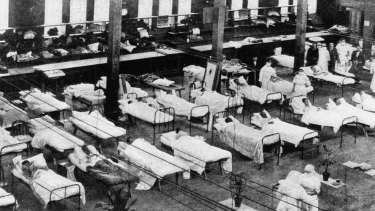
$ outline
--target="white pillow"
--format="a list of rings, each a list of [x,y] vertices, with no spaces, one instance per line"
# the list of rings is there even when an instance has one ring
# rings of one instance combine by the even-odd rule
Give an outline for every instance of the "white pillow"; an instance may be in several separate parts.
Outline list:
[[[87,45],[87,48],[91,51],[95,53],[98,52],[99,42],[95,43],[94,43]]]
[[[357,104],[362,104],[362,100],[360,94],[359,93],[355,93],[352,98],[352,101],[356,103]]]
[[[154,84],[164,86],[169,86],[175,82],[167,79],[165,78],[163,79],[158,79],[152,82]]]
[[[329,98],[329,102],[327,104],[327,110],[334,110],[336,107],[336,105],[331,98]]]
[[[27,160],[32,163],[35,168],[39,169],[44,168],[48,168],[48,166],[46,162],[42,153],[40,154],[39,154],[30,158],[26,159]]]

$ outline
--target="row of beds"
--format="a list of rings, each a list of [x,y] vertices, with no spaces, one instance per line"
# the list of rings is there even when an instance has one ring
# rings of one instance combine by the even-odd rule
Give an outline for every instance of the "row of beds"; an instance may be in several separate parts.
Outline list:
[[[242,124],[232,116],[229,115],[231,110],[244,106],[242,98],[226,96],[214,92],[197,89],[193,85],[189,95],[195,98],[194,106],[188,101],[184,102],[182,98],[178,100],[190,106],[190,111],[189,115],[193,116],[193,109],[201,104],[208,103],[203,106],[208,107],[209,111],[212,121],[212,134],[214,128],[218,130],[222,141],[241,153],[253,159],[260,164],[264,163],[263,153],[264,149],[271,145],[275,145],[278,150],[283,142],[293,143],[296,147],[305,141],[319,138],[318,133],[309,129],[290,124],[277,119],[265,129],[260,129],[255,127]],[[144,183],[150,188],[156,181],[160,182],[163,177],[170,174],[187,173],[192,169],[200,173],[205,173],[203,166],[207,163],[219,161],[221,167],[227,171],[231,171],[231,154],[226,151],[209,145],[194,137],[189,138],[183,143],[191,143],[181,147],[176,140],[177,134],[173,131],[161,135],[161,143],[175,150],[175,156],[181,157],[190,164],[200,160],[202,165],[187,165],[174,157],[159,150],[144,140],[137,140],[129,147],[122,149],[118,143],[119,154],[128,157],[133,157],[131,161],[145,167],[142,174],[138,173],[138,180],[148,181]],[[7,152],[2,150],[2,155],[12,152],[29,151],[30,143],[35,148],[48,148],[52,151],[60,153],[71,150],[77,146],[81,147],[85,145],[83,141],[66,131],[54,120],[45,116],[28,120],[30,127],[35,129],[30,131],[33,136],[32,141],[16,143],[17,139],[3,149],[10,148]],[[100,140],[110,139],[114,137],[118,140],[126,134],[125,130],[116,126],[107,120],[97,112],[86,113],[73,111],[71,120],[75,129],[79,129],[88,133]],[[43,179],[36,182],[41,187],[41,192],[48,195],[43,198],[45,203],[74,196],[78,196],[83,202],[84,189],[82,185],[60,176],[52,171],[48,171]],[[122,109],[125,113],[148,122],[154,125],[174,121],[174,115],[167,114],[162,110],[148,106],[145,110],[155,118],[146,118],[137,113],[139,106],[137,101],[134,107],[130,104],[119,102]],[[49,104],[43,108],[36,106],[35,100],[27,100],[27,97],[39,99],[44,93],[36,92],[32,93],[21,93],[21,99],[27,103],[29,108],[45,114],[51,112],[68,110],[62,104],[56,107]],[[22,110],[14,106],[4,98],[2,102],[9,107],[7,112],[22,113]],[[57,187],[50,184],[43,186],[44,181],[48,183],[48,178],[60,178]],[[193,156],[187,156],[199,150],[209,152],[219,152],[205,157],[198,153]],[[22,179],[22,175],[13,168],[12,176],[20,179],[30,185],[34,184]],[[263,103],[281,99],[276,98],[270,93],[265,93],[266,99]],[[12,196],[5,191],[1,196],[0,201],[8,201]],[[119,159],[111,158],[114,165],[125,164]],[[175,101],[177,96],[165,94],[164,98],[171,97],[171,101]],[[14,146],[27,144],[25,148],[14,150]],[[226,115],[233,119],[232,124],[225,122]],[[3,205],[15,207],[16,201],[13,196],[13,203]],[[192,143],[199,145],[196,150],[191,150]],[[39,101],[39,103],[52,102],[49,98]],[[24,111],[21,120],[29,119]],[[163,96],[159,96],[158,102],[163,101]],[[3,126],[7,125],[4,117],[2,122]],[[70,159],[72,163],[77,163],[74,159]],[[286,131],[293,131],[293,133],[286,134]],[[172,164],[164,161],[173,160]],[[284,130],[291,127],[295,130]],[[127,98],[133,99],[129,93]],[[276,154],[280,157],[280,149]],[[54,139],[49,138],[54,133]],[[83,95],[74,97],[79,99]],[[154,161],[150,165],[149,159]],[[139,175],[146,175],[142,179]],[[357,117],[355,122],[360,121]],[[201,110],[201,114],[206,113]],[[186,151],[190,153],[180,153]],[[218,104],[222,105],[215,108]],[[310,122],[317,124],[319,122]]]

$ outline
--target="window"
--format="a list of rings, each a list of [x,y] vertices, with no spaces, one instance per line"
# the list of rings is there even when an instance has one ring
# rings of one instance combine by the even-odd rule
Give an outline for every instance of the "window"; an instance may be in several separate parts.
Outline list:
[[[139,0],[138,9],[138,13],[137,17],[140,18],[147,17],[151,17],[152,15],[153,4],[153,0]],[[149,24],[151,27],[151,20],[153,19],[144,19],[144,22]]]
[[[71,0],[70,5],[70,23],[81,23],[86,22],[86,16],[87,4],[87,0]]]
[[[281,20],[282,22],[289,19],[288,18],[289,7],[281,7],[280,10]],[[279,6],[288,6],[289,4],[289,0],[279,0]]]
[[[173,0],[160,0],[159,3],[159,11],[158,16],[165,16],[172,15]],[[169,27],[174,22],[174,18],[172,17],[159,17],[158,20],[157,26],[160,27]]]
[[[191,12],[192,1],[190,0],[179,0],[178,3],[178,14],[190,14]],[[179,16],[178,19],[178,23],[180,23],[180,21],[186,18],[186,16]]]
[[[308,13],[311,14],[316,13],[317,9],[317,0],[308,0]]]
[[[9,0],[3,0],[1,5],[0,8],[0,33],[2,33],[5,31],[1,29],[3,29],[8,28],[9,20]]]
[[[50,0],[45,0],[45,23],[43,24],[48,25],[61,24],[62,22],[62,12],[63,8],[62,1]],[[46,36],[48,36],[48,31],[53,28],[57,28],[58,32],[57,36],[58,35],[66,34],[65,33],[65,27],[63,26],[52,26],[50,27],[45,27],[44,34]]]
[[[249,0],[248,3],[248,7],[249,9],[258,8],[259,6],[259,0]],[[251,10],[251,19],[257,19],[258,17],[258,9],[254,9],[256,10]]]
[[[232,0],[232,2],[231,9],[234,10],[242,9],[243,2],[241,1],[243,0]],[[240,19],[239,11],[235,11],[234,14],[234,19],[236,20]]]
[[[108,21],[109,19],[109,1],[107,0],[95,0],[94,5],[94,21]]]

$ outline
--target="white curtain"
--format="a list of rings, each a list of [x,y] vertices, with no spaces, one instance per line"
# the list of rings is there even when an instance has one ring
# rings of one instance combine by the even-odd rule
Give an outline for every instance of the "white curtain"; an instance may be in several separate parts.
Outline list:
[[[45,0],[45,20],[44,24],[47,25],[61,24],[62,22],[62,0]],[[44,33],[46,37],[48,32],[51,28],[55,28],[56,27],[58,30],[58,35],[66,34],[65,33],[65,26],[52,26],[50,27],[45,27]]]
[[[178,14],[190,14],[191,12],[192,1],[190,0],[179,0],[178,3]],[[186,18],[186,16],[179,16],[178,19],[178,23],[180,23],[180,21]]]
[[[242,9],[243,1],[244,0],[232,0],[232,2],[231,9],[234,10]],[[234,12],[234,19],[239,19],[239,11],[235,11],[237,12]]]
[[[1,30],[7,28],[8,28],[9,24],[9,0],[1,0],[0,13],[0,33],[2,33],[6,30]]]
[[[94,21],[108,21],[109,19],[109,7],[110,1],[108,0],[95,0],[94,5]]]
[[[259,0],[248,0],[248,9],[257,8],[259,7]],[[257,18],[258,14],[258,10],[257,9],[255,10],[251,10],[251,19],[257,19],[258,17]]]
[[[157,15],[161,16],[172,15],[173,0],[160,0],[159,3],[159,14]],[[174,18],[172,17],[170,17],[168,21],[169,24],[172,24],[174,22]]]
[[[87,1],[88,0],[71,0],[70,5],[70,23],[79,23],[86,22]]]

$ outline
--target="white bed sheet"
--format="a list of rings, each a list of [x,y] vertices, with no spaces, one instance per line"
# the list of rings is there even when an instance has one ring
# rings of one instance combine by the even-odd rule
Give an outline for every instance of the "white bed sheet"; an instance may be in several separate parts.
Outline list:
[[[2,149],[1,155],[4,155],[8,153],[16,152],[20,152],[28,148],[26,143],[22,144],[18,139],[12,136],[11,136],[9,132],[2,128],[0,128],[0,149],[1,149],[6,146],[13,145],[11,144],[16,144],[18,145],[8,147],[3,150]]]
[[[209,108],[207,107],[203,107],[195,108],[192,113],[191,112],[193,108],[198,106],[185,100],[173,94],[168,94],[163,91],[159,91],[161,92],[156,92],[157,94],[156,93],[157,99],[156,97],[157,102],[167,108],[171,107],[174,108],[176,114],[178,115],[187,116],[190,120],[190,118],[191,113],[194,118],[195,117],[201,117],[205,115],[209,112]]]
[[[43,93],[38,90],[34,91],[33,90],[30,94],[30,91],[22,91],[20,92],[21,96],[21,99],[25,101],[28,106],[31,110],[41,112],[42,114],[50,112],[66,110],[70,108],[68,104],[64,102],[62,102],[58,100],[49,94],[47,94]]]
[[[151,107],[147,104],[142,102],[138,102],[137,100],[130,100],[124,99],[118,101],[120,104],[120,110],[121,108],[123,114],[128,114],[135,117],[147,122],[155,124],[164,123],[173,121],[173,116],[161,111],[158,111],[158,109]],[[129,104],[128,103],[129,101],[134,102]],[[155,111],[156,113],[156,118],[155,115]]]
[[[184,73],[185,72],[189,75],[196,79],[200,81],[203,81],[204,76],[205,72],[205,68],[204,68],[200,66],[192,65],[190,65],[183,68]]]
[[[267,124],[263,126],[262,130],[268,131],[270,133],[279,133],[282,141],[284,141],[293,144],[297,147],[303,139],[304,138],[306,139],[315,138],[319,136],[320,135],[316,132],[307,128],[287,123],[276,118],[277,119],[273,119],[273,123],[271,124]]]
[[[188,165],[181,160],[158,149],[154,146],[142,139],[136,139],[132,144],[127,146],[124,150],[119,143],[118,150],[121,155],[127,157],[130,161],[143,168],[152,172],[152,174],[147,173],[147,171],[140,170],[145,175],[151,176],[156,179],[150,180],[144,181],[142,177],[138,178],[142,181],[148,186],[147,189],[151,188],[156,180],[164,177],[164,176],[180,172],[183,172],[185,178],[190,178],[190,170]]]
[[[115,124],[111,122],[101,115],[98,111],[94,111],[89,114],[86,112],[81,112],[73,111],[72,114],[71,121],[72,121],[74,125],[87,132],[88,132],[101,139],[117,138],[118,137],[124,136],[126,134],[126,130],[120,127],[115,126]]]
[[[243,104],[243,98],[237,95],[233,97],[222,95],[216,92],[212,91],[207,91],[207,90],[202,93],[200,90],[193,90],[192,93],[192,97],[195,98],[195,104],[200,105],[208,105],[211,113],[213,113],[213,114],[218,112],[223,111],[228,108],[231,108],[238,106],[242,106]],[[229,107],[228,106],[229,103]]]
[[[289,68],[294,68],[294,62],[295,58],[292,56],[282,54],[280,55],[274,55],[270,57],[274,59],[278,62],[278,65],[281,66]]]
[[[4,207],[16,203],[16,201],[15,197],[11,194],[5,191],[4,189],[0,188],[0,207]]]
[[[227,172],[232,172],[232,156],[230,152],[208,144],[203,140],[199,137],[185,136],[177,139],[177,135],[175,131],[170,131],[172,132],[165,133],[161,135],[161,142],[166,145],[171,147],[174,151],[174,155],[182,159],[189,165],[190,169],[195,171],[200,174],[205,170],[205,167],[208,162],[215,162],[223,159],[224,160],[221,164],[223,169]]]
[[[23,175],[19,170],[13,168],[12,173],[16,177],[20,179],[24,182],[29,185],[40,202],[46,207],[50,201],[56,201],[75,195],[79,193],[81,194],[80,198],[82,203],[84,204],[86,203],[85,190],[82,184],[78,182],[74,182],[68,179],[57,174],[51,170],[46,171],[40,169],[35,172],[33,180],[30,180]],[[70,187],[66,189],[66,193],[64,188],[55,191],[50,200],[50,194],[52,190],[61,187],[68,186],[70,185],[77,185],[81,188],[79,190],[77,186]]]
[[[305,74],[308,76],[321,80],[322,80],[334,83],[340,85],[354,84],[355,82],[356,81],[352,78],[345,77],[337,75],[333,75],[332,73],[326,72],[315,75],[311,67],[303,67],[300,69],[303,69]]]
[[[37,128],[33,130],[34,136],[31,143],[33,147],[37,148],[42,149],[47,145],[61,152],[66,151],[64,150],[72,149],[77,146],[83,146],[84,142],[80,139],[73,135],[65,131],[61,128],[59,128],[52,124],[51,123],[50,119],[45,117],[37,118],[30,121],[31,127]],[[39,129],[38,126],[36,126],[39,125]]]
[[[344,119],[354,116],[353,114],[349,115],[340,113],[340,112],[332,110],[320,109],[315,108],[311,108],[311,109],[303,114],[301,121],[307,125],[312,124],[319,125],[323,127],[325,126],[330,127],[332,127],[335,133],[339,130],[342,124]],[[348,119],[348,120],[343,123],[345,124],[354,120],[352,119]]]
[[[282,94],[269,91],[256,86],[246,84],[242,85],[237,85],[231,78],[230,82],[230,86],[229,88],[238,93],[236,94],[242,95],[246,98],[252,101],[255,101],[261,104],[267,103],[270,101],[278,100],[282,102],[284,98]]]
[[[225,123],[225,120],[223,118],[219,118],[215,121],[217,122],[214,126],[220,133],[220,140],[240,153],[245,156],[253,159],[254,162],[262,164],[264,163],[264,157],[262,141],[263,137],[272,134],[267,131],[260,130],[241,124],[238,120],[234,119],[234,122],[229,123]],[[275,135],[269,137],[264,140],[264,145],[272,144],[277,142],[279,137]]]
[[[356,107],[345,102],[340,103],[342,104],[336,106],[336,111],[349,116],[350,115],[355,116],[358,118],[358,122],[362,124],[364,124],[370,127],[370,128],[374,128],[375,126],[375,113],[369,112]]]

